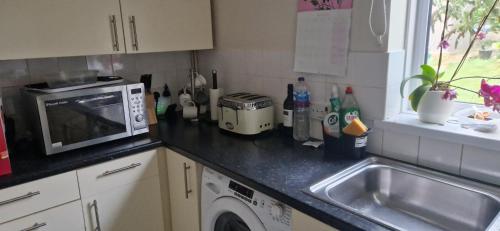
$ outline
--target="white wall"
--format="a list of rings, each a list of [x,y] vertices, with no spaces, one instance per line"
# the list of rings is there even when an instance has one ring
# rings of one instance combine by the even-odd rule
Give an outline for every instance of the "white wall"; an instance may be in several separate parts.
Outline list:
[[[286,84],[295,82],[298,76],[305,76],[312,92],[311,102],[326,105],[330,97],[331,87],[335,82],[343,89],[348,85],[353,86],[355,95],[361,107],[363,119],[369,124],[374,120],[385,119],[386,92],[387,84],[387,74],[402,75],[402,73],[389,72],[387,68],[395,62],[402,66],[403,54],[401,47],[403,36],[399,35],[393,39],[388,44],[389,36],[385,37],[384,45],[379,46],[369,30],[368,15],[370,8],[370,1],[355,0],[353,6],[349,61],[347,76],[332,76],[297,73],[293,72],[297,7],[297,2],[289,0],[257,1],[229,0],[218,0],[213,2],[215,49],[210,51],[201,51],[200,56],[200,72],[206,76],[210,75],[210,70],[216,68],[219,72],[220,82],[226,92],[249,91],[271,96],[275,102],[276,110],[276,120],[281,121],[280,115],[283,101],[286,96]],[[374,23],[375,29],[380,29],[383,23],[382,6],[381,0],[377,0],[374,9]],[[404,8],[398,10],[398,17],[405,13],[405,3],[397,3],[398,7]],[[386,0],[388,9],[387,14],[391,17],[397,17],[390,10],[390,1]],[[378,134],[375,130],[374,137]]]

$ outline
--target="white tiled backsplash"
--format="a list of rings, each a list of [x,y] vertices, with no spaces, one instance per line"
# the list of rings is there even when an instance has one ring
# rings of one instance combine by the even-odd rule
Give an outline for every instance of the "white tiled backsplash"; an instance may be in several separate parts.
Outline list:
[[[491,150],[468,145],[461,144],[433,138],[417,136],[399,131],[390,130],[378,131],[383,134],[381,139],[373,142],[378,144],[382,143],[382,149],[375,153],[391,158],[396,159],[445,172],[470,178],[475,179],[494,184],[500,185],[500,152],[497,150]]]
[[[374,120],[381,120],[385,118],[387,74],[402,75],[402,68],[400,73],[394,73],[398,70],[388,71],[388,66],[397,62],[402,65],[404,52],[349,52],[347,76],[330,76],[293,72],[294,56],[293,51],[248,50],[228,49],[217,49],[200,52],[200,72],[207,76],[213,68],[218,70],[221,85],[227,92],[248,91],[271,96],[275,104],[275,116],[277,121],[281,122],[282,103],[286,97],[286,85],[295,82],[298,76],[304,76],[311,92],[311,103],[327,105],[331,94],[331,88],[334,83],[340,87],[341,97],[346,86],[353,86],[355,96],[362,109],[362,119],[370,126]],[[377,142],[369,141],[369,150],[373,152],[381,144]],[[374,130],[369,140],[377,141],[381,138],[376,136],[381,133]],[[312,126],[311,134],[321,134],[320,126]]]
[[[128,80],[135,81],[139,81],[141,74],[152,74],[152,87],[153,91],[162,91],[165,83],[169,86],[175,103],[178,95],[173,93],[180,90],[184,86],[188,79],[190,64],[190,52],[163,52],[161,53],[155,53],[139,54],[86,56],[36,59],[0,61],[0,85],[3,101],[8,115],[15,115],[16,121],[16,131],[20,137],[26,130],[22,117],[23,113],[22,102],[19,89],[26,84],[38,82],[48,79],[57,78],[55,74],[61,71],[99,70],[99,75],[116,75],[121,76]]]
[[[361,108],[362,119],[366,122],[368,126],[373,128],[373,121],[382,120],[400,111],[399,107],[393,108],[389,105],[400,105],[399,81],[387,81],[395,78],[400,79],[403,74],[404,51],[371,53],[367,52],[349,52],[347,76],[331,76],[297,73],[293,72],[293,51],[243,50],[230,49],[226,50],[218,49],[200,52],[200,72],[208,76],[212,69],[218,69],[221,85],[227,92],[248,91],[267,95],[273,98],[276,108],[276,120],[281,121],[282,104],[286,96],[286,84],[295,82],[298,76],[305,76],[312,93],[311,97],[312,103],[328,103],[332,84],[336,82],[342,90],[348,85],[353,86],[355,96]],[[500,154],[498,150],[487,150],[455,143],[441,141],[404,133],[404,131],[393,131],[374,128],[368,140],[368,151],[392,158],[419,165],[500,185]],[[315,134],[322,131],[310,131]]]

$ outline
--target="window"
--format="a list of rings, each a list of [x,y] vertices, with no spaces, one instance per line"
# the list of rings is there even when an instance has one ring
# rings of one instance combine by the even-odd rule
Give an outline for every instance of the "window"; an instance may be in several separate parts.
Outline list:
[[[414,15],[415,24],[413,29],[408,21],[409,28],[408,37],[413,36],[412,40],[408,44],[413,47],[413,51],[410,55],[406,77],[420,72],[419,67],[423,62],[437,68],[440,38],[443,27],[443,23],[446,4],[446,0],[417,0]],[[445,72],[443,80],[450,78],[468,46],[477,29],[478,24],[496,0],[454,0],[450,2],[448,20],[445,38],[449,45],[443,52],[443,59],[441,70]],[[500,10],[498,6],[489,17],[487,22],[481,32],[481,40],[477,40],[472,48],[466,61],[455,79],[460,77],[475,76],[500,77],[500,24],[499,20]],[[482,104],[484,100],[475,93],[480,89],[480,79],[466,79],[453,82],[455,86],[472,90],[472,92],[457,88],[457,102]],[[489,80],[488,83],[500,84],[500,80]]]

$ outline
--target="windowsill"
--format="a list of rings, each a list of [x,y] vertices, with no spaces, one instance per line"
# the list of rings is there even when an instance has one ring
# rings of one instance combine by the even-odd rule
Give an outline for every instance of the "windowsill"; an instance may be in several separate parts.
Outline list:
[[[430,124],[419,121],[416,114],[402,113],[394,117],[381,121],[375,121],[375,128],[386,130],[391,130],[397,132],[443,140],[445,141],[462,144],[475,146],[492,150],[500,150],[500,128],[494,133],[483,133],[468,129],[463,128],[458,124],[447,123],[443,125]]]

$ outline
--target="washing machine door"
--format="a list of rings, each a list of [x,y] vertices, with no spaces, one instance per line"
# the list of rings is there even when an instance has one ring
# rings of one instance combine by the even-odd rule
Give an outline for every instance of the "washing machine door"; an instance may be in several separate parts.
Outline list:
[[[266,231],[265,227],[261,221],[248,205],[239,200],[232,197],[221,197],[213,202],[204,215],[203,231]]]

